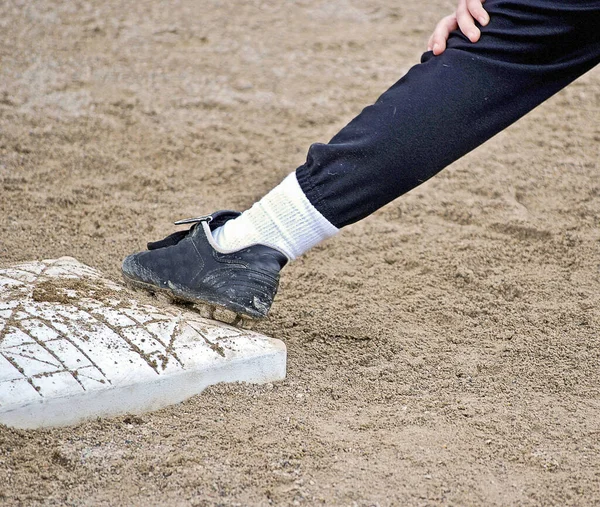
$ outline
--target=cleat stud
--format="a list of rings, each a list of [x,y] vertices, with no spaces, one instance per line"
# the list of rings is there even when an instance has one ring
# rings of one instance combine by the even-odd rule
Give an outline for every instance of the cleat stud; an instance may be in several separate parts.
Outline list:
[[[247,330],[252,330],[255,326],[256,322],[254,319],[247,317],[242,317],[240,323],[237,325],[240,327]]]
[[[160,291],[156,291],[153,295],[157,298],[156,299],[162,303],[168,304],[172,304],[173,300],[171,296],[164,293]]]
[[[229,324],[231,324],[235,321],[237,317],[236,313],[231,310],[226,309],[221,307],[216,307],[213,315],[213,319]]]
[[[212,319],[213,317],[213,308],[212,306],[205,303],[198,303],[197,302],[196,307],[201,317],[208,319]]]

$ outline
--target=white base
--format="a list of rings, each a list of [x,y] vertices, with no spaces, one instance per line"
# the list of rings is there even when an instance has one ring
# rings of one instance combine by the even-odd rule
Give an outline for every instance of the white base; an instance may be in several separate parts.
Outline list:
[[[58,259],[27,263],[0,270],[0,423],[20,428],[35,428],[71,424],[95,417],[149,411],[182,401],[215,383],[240,381],[260,383],[284,379],[286,371],[286,347],[281,341],[203,318],[192,312],[173,307],[162,309],[136,302],[125,289],[101,277],[100,273],[68,257]]]

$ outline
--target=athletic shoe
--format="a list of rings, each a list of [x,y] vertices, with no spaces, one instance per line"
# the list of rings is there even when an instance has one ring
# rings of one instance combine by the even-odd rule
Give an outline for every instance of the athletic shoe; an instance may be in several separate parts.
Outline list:
[[[148,250],[130,255],[123,262],[122,273],[126,282],[136,288],[142,288],[154,293],[168,294],[173,300],[199,304],[201,315],[237,325],[249,325],[248,319],[258,319],[266,317],[278,289],[279,273],[289,260],[285,255],[273,247],[257,244],[238,250],[223,250],[216,244],[211,231],[241,214],[233,211],[219,211],[211,215],[178,221],[175,225],[192,224],[189,230],[175,232],[161,241],[148,243]]]

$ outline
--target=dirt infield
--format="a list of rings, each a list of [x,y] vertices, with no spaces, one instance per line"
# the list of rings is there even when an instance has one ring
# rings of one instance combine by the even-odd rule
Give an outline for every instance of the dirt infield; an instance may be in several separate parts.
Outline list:
[[[74,427],[44,431],[16,431],[0,427],[0,503],[7,505],[270,505],[593,505],[600,501],[600,68],[595,69],[505,132],[419,188],[317,248],[285,269],[281,290],[270,317],[258,330],[286,341],[289,353],[288,380],[268,386],[217,386],[187,402],[153,414],[95,421]],[[419,60],[432,26],[454,3],[379,0],[215,1],[8,1],[0,3],[0,264],[70,255],[118,279],[121,258],[172,231],[171,221],[223,208],[244,209],[301,163],[311,142],[324,142]]]

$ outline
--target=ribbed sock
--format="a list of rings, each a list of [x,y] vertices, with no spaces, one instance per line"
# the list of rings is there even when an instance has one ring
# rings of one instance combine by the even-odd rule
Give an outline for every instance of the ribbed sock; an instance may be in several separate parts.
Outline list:
[[[276,187],[240,216],[213,231],[213,238],[222,249],[235,250],[255,244],[261,244],[273,247],[281,251],[292,261],[320,242],[336,234],[339,230],[328,221],[310,202],[299,185],[294,172],[288,176]]]

